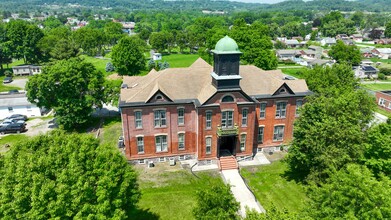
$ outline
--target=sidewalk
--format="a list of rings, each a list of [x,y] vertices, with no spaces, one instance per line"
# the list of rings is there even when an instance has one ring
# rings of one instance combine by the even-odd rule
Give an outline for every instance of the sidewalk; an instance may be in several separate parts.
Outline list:
[[[244,217],[246,216],[246,206],[249,208],[261,213],[261,212],[265,212],[264,208],[260,205],[254,196],[247,187],[244,182],[240,175],[238,170],[224,170],[220,173],[222,173],[223,180],[228,184],[229,184],[231,188],[231,192],[232,192],[235,198],[240,204],[240,211],[239,211],[241,216]]]

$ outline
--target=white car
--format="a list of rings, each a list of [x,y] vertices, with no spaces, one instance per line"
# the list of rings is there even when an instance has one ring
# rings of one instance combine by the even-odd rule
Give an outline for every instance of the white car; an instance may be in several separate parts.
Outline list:
[[[10,119],[7,119],[3,120],[0,124],[0,126],[6,126],[10,124],[25,124],[25,121],[23,120],[16,120]]]

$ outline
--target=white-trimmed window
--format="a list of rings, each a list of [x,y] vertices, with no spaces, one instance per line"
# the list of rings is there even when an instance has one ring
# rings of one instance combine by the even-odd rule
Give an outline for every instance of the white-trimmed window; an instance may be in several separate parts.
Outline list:
[[[242,126],[245,126],[243,127],[247,126],[248,116],[248,109],[243,109],[242,112]]]
[[[211,111],[207,111],[206,114],[206,129],[211,129],[212,125],[212,113]]]
[[[156,152],[163,152],[167,151],[167,135],[157,135],[159,136],[155,136],[155,142]]]
[[[13,112],[13,107],[8,107],[8,111],[11,112]]]
[[[154,113],[154,126],[157,127],[161,127],[166,126],[166,111],[164,110],[155,110]]]
[[[233,111],[224,111],[222,112],[221,127],[226,128],[233,127]]]
[[[286,111],[287,103],[285,102],[277,102],[276,105],[276,118],[285,118],[286,116]]]
[[[184,150],[185,148],[185,133],[179,133],[178,136],[178,149],[180,150]]]
[[[144,138],[142,136],[138,136],[140,137],[137,137],[137,147],[138,153],[144,153]]]
[[[142,128],[142,112],[140,111],[135,111],[135,127],[138,128]]]
[[[257,140],[259,144],[262,144],[263,143],[264,135],[264,127],[258,127],[258,131]]]
[[[274,127],[273,141],[281,141],[283,140],[284,132],[284,125],[279,125]]]
[[[266,117],[266,107],[267,103],[260,103],[260,118],[262,119]]]
[[[246,134],[241,134],[240,137],[240,149],[242,152],[245,151],[246,147]]]
[[[211,154],[212,139],[212,137],[206,137],[206,154]]]
[[[384,107],[385,105],[386,100],[382,98],[379,98],[379,104],[378,102],[379,105]]]
[[[223,97],[221,102],[234,102],[234,97],[231,96],[231,95],[227,95]]]
[[[145,164],[145,159],[139,159],[138,162],[140,164]]]
[[[179,108],[177,109],[178,119],[178,125],[184,125],[185,121],[184,122],[185,114],[185,109],[183,108]]]
[[[303,104],[303,101],[301,100],[296,100],[296,105],[295,116],[299,116],[300,114],[300,110]]]

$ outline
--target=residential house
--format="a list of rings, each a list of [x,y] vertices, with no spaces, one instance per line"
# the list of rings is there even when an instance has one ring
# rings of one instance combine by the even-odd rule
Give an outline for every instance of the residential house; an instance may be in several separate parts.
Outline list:
[[[307,60],[307,67],[310,68],[314,68],[316,66],[327,66],[331,67],[335,62],[333,60],[319,59],[313,59],[311,60]]]
[[[382,59],[387,59],[391,58],[391,48],[375,48],[371,50],[372,54]]]
[[[363,48],[360,48],[360,52],[363,57],[368,58],[372,58],[373,56],[372,50],[375,48],[372,47],[367,47]]]
[[[234,40],[227,36],[219,40],[212,52],[214,57],[214,65],[210,65],[200,58],[187,68],[169,68],[158,72],[153,70],[144,76],[126,76],[122,79],[125,84],[121,90],[119,106],[121,115],[126,158],[133,163],[142,163],[162,161],[169,159],[198,159],[198,165],[218,163],[221,156],[231,155],[238,159],[252,159],[255,153],[264,149],[278,149],[292,139],[293,131],[293,122],[299,115],[299,110],[306,96],[311,94],[304,80],[294,80],[286,79],[280,70],[265,71],[252,65],[240,65],[240,52]]]
[[[378,75],[379,70],[376,68],[372,66],[363,64],[364,65],[361,65],[355,69],[355,75],[356,77],[361,79],[368,78],[376,78],[378,77],[377,73]]]
[[[37,116],[41,116],[41,109],[39,108],[34,104],[30,103],[27,99],[26,93],[23,91],[22,91],[14,93],[4,92],[0,93],[0,119],[3,119],[14,114],[20,114],[25,115],[29,117]]]
[[[332,46],[336,44],[336,40],[335,38],[331,38],[327,37],[329,38],[323,38],[320,42],[322,46]]]
[[[13,73],[15,76],[27,76],[31,75],[40,74],[42,70],[42,68],[41,66],[33,65],[20,65],[18,66],[14,66],[12,67]]]
[[[308,47],[308,50],[311,50],[315,52],[315,58],[317,59],[321,59],[323,52],[323,48],[319,46],[316,46],[312,45]]]
[[[382,108],[389,112],[391,112],[391,90],[388,90],[384,91],[378,91],[375,93],[377,104]]]
[[[299,42],[298,40],[294,39],[290,40],[286,40],[281,42],[285,43],[288,48],[297,48],[305,46],[306,42]]]
[[[350,39],[349,36],[348,36],[345,34],[338,34],[336,37],[337,40],[343,40]]]
[[[391,39],[388,39],[384,38],[382,39],[378,39],[374,40],[374,44],[379,44],[384,45],[391,44]]]
[[[123,32],[128,33],[126,34],[130,35],[134,34],[135,22],[119,22],[122,24],[122,28]]]
[[[362,43],[363,39],[363,35],[359,34],[353,34],[353,36],[352,34],[350,38],[355,42],[358,43]]]
[[[277,56],[279,60],[294,60],[294,58],[297,58],[301,56],[300,50],[276,50],[276,56]]]

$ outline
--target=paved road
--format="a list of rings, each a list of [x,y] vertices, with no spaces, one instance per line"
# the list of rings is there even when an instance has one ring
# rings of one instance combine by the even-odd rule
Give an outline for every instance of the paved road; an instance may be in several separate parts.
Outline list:
[[[361,84],[391,84],[391,81],[362,81]]]
[[[254,196],[246,186],[237,169],[233,169],[235,170],[224,170],[222,171],[222,175],[227,184],[229,184],[231,188],[231,191],[238,202],[240,202],[240,213],[242,217],[245,217],[245,208],[246,206],[261,213],[261,212],[265,212],[264,208],[260,205]]]

